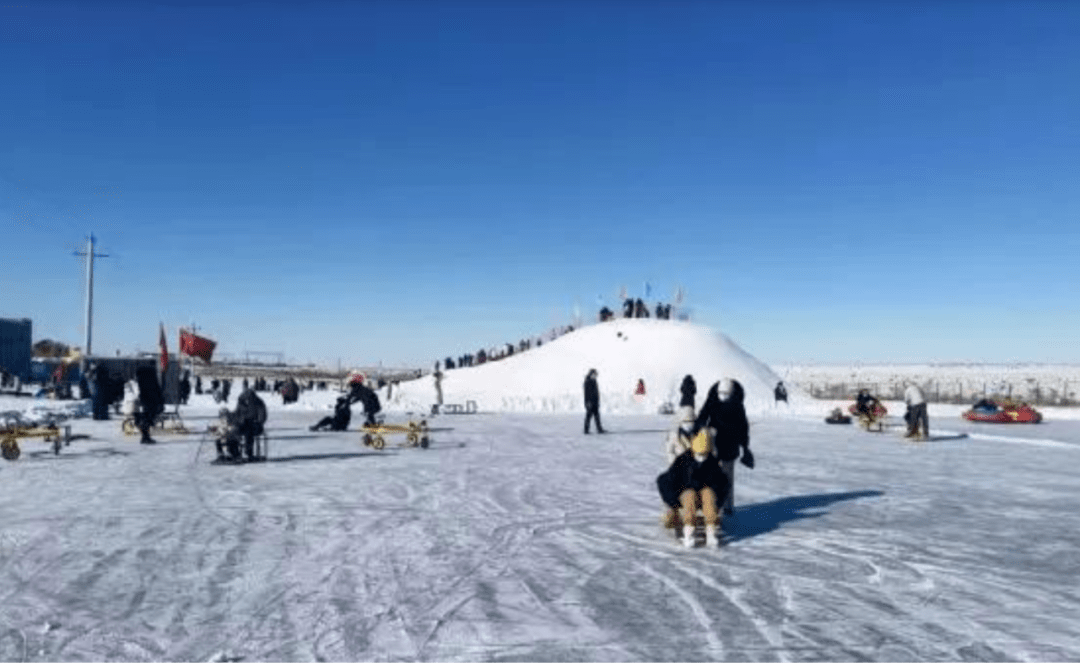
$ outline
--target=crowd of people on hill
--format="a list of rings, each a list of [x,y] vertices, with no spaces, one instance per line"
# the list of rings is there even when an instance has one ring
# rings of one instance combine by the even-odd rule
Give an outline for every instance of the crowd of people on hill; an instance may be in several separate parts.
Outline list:
[[[498,361],[533,348],[542,346],[545,339],[549,342],[575,330],[575,325],[563,325],[554,327],[540,336],[521,340],[517,344],[509,343],[479,350],[474,353],[465,353],[455,358],[450,356],[436,362],[434,371],[476,366],[489,362]],[[623,304],[623,318],[650,318],[648,305],[640,298],[625,298]],[[671,319],[672,305],[658,302],[655,308],[655,319]],[[615,315],[607,306],[603,306],[598,313],[599,323],[616,319]]]
[[[481,365],[489,362],[498,361],[533,348],[542,346],[545,338],[550,341],[575,330],[573,324],[554,328],[541,336],[520,340],[517,344],[509,343],[479,350],[475,353],[467,353],[454,358],[449,356],[435,364],[435,371],[475,366]]]
[[[623,318],[650,318],[650,313],[649,308],[642,298],[627,298],[623,300],[622,308]],[[672,305],[658,302],[654,310],[654,315],[656,319],[671,319]],[[615,313],[605,305],[599,310],[598,318],[600,322],[605,322],[611,320],[616,319]]]

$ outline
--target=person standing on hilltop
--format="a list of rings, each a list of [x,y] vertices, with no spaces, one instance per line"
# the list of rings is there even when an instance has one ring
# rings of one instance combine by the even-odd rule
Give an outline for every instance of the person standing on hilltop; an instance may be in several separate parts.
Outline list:
[[[597,369],[590,369],[584,382],[584,402],[586,411],[586,415],[584,425],[584,433],[589,435],[590,420],[594,418],[596,426],[597,433],[602,434],[605,432],[602,427],[599,414],[600,402],[599,391],[597,381]]]

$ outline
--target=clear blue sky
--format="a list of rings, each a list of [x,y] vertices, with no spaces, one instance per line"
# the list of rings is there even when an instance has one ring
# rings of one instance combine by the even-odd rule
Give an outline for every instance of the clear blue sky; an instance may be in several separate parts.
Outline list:
[[[684,286],[696,320],[718,328],[765,362],[1080,361],[1080,4],[1067,2],[456,2],[267,3],[23,3],[0,9],[0,316],[33,318],[34,336],[83,345],[85,267],[72,253],[91,231],[108,257],[95,263],[95,352],[152,350],[162,321],[175,348],[176,327],[195,321],[227,354],[278,350],[294,361],[429,365],[437,359],[523,338],[569,322],[575,305],[592,317],[600,295],[614,308],[621,285],[637,296],[650,281],[654,300]]]

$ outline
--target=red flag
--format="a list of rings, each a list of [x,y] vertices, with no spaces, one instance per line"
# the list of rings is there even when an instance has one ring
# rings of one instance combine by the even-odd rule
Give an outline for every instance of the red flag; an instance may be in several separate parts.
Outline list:
[[[166,339],[163,324],[160,324],[159,347],[160,345],[160,363],[161,373],[165,375],[168,365],[168,353]]]
[[[180,353],[200,358],[209,363],[211,359],[213,352],[216,347],[216,342],[204,337],[199,336],[184,329],[180,329]]]

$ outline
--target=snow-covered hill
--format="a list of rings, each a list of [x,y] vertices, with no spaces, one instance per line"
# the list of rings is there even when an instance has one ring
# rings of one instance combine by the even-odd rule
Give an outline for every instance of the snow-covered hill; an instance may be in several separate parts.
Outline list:
[[[802,390],[789,386],[789,408],[775,408],[773,390],[781,377],[721,333],[683,320],[620,319],[576,330],[542,346],[490,363],[445,371],[442,378],[443,403],[463,403],[474,400],[481,411],[510,412],[582,412],[582,383],[589,368],[598,369],[602,411],[619,414],[653,414],[664,404],[679,402],[679,387],[685,375],[693,375],[698,387],[697,405],[702,403],[709,386],[724,376],[739,379],[746,391],[748,412],[759,415],[777,411],[801,411],[810,407],[809,398]],[[428,410],[436,400],[435,378],[429,375],[400,385],[386,404],[388,410]],[[634,395],[639,379],[645,383],[645,395]]]

